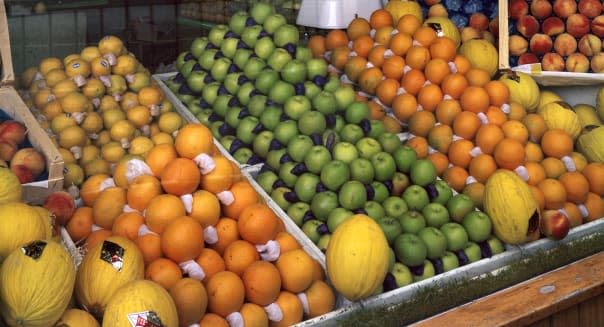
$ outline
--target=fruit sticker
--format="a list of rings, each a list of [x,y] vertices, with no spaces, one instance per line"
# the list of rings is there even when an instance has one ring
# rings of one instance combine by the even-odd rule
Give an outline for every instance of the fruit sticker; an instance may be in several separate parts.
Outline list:
[[[105,240],[102,247],[101,252],[100,258],[105,261],[111,264],[116,271],[121,272],[123,265],[124,255],[125,249],[115,243]],[[138,326],[144,326],[142,325],[135,325]]]
[[[41,256],[45,247],[47,243],[43,241],[34,241],[22,247],[21,249],[25,255],[30,257],[36,260]]]
[[[144,311],[142,312],[128,314],[128,320],[132,327],[164,327],[160,319],[154,311]]]

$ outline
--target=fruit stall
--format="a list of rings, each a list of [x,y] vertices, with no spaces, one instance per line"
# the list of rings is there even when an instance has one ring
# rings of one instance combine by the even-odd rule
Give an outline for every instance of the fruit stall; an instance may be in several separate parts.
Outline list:
[[[604,325],[604,127],[604,3],[600,0],[525,0],[313,1],[309,0],[143,1],[0,1],[0,326],[202,326],[555,326],[595,326]],[[30,35],[28,17],[46,31]]]

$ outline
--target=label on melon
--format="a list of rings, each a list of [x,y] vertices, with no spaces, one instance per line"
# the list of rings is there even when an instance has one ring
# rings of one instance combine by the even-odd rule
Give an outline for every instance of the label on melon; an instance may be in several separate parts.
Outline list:
[[[21,249],[24,254],[25,255],[32,258],[36,260],[41,256],[47,243],[43,241],[39,240],[38,241],[34,241],[22,247]]]
[[[153,311],[144,311],[142,312],[132,313],[127,316],[129,322],[132,327],[164,327],[158,315]]]
[[[105,240],[102,245],[102,249],[100,255],[100,259],[107,262],[113,266],[113,268],[120,273],[123,267],[124,255],[125,249],[119,245],[115,243]]]

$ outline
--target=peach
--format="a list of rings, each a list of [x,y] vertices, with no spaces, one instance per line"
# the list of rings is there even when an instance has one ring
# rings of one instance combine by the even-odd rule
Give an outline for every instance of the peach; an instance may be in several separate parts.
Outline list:
[[[526,52],[528,49],[528,42],[524,37],[517,35],[510,35],[509,38],[509,53],[514,56],[519,56]]]
[[[551,51],[553,44],[551,37],[545,34],[537,33],[532,36],[529,42],[530,51],[537,55],[541,55]]]
[[[593,18],[601,14],[602,10],[602,2],[599,0],[580,0],[578,4],[578,11],[589,18]]]
[[[428,6],[433,6],[440,3],[442,1],[440,0],[425,0],[424,3]]]
[[[528,38],[539,32],[539,23],[535,17],[530,15],[527,15],[520,17],[516,24],[517,29],[519,33]]]
[[[471,39],[479,39],[483,36],[482,35],[480,31],[472,27],[468,26],[461,28],[460,35],[461,41],[463,42],[467,41]]]
[[[498,35],[499,33],[499,22],[498,17],[496,17],[490,21],[489,26],[489,31],[494,35]]]
[[[484,14],[479,12],[475,12],[470,16],[469,21],[469,26],[470,26],[480,31],[483,31],[488,29],[489,25],[489,18]]]
[[[495,43],[496,40],[494,35],[489,31],[488,30],[485,30],[481,31],[481,38],[486,40],[493,44],[493,45],[497,46]]]
[[[32,182],[35,180],[34,176],[31,170],[27,167],[23,165],[10,165],[10,170],[16,175],[19,180],[21,184],[24,184]]]
[[[516,20],[525,15],[529,13],[529,4],[524,0],[512,0],[509,4],[509,14],[510,18]]]
[[[4,168],[8,168],[8,162],[4,160],[0,159],[0,167]]]
[[[11,167],[17,165],[23,165],[30,169],[35,179],[43,173],[46,167],[45,159],[43,155],[34,148],[24,148],[17,151],[13,157],[10,162]]]
[[[582,54],[577,52],[578,53],[573,53],[568,56],[566,60],[566,71],[570,72],[585,73],[589,71],[590,65],[590,60],[586,56]]]
[[[519,56],[518,61],[518,65],[531,64],[538,63],[539,61],[538,57],[535,54],[528,52]]]
[[[577,47],[577,42],[575,38],[571,35],[567,33],[564,33],[557,36],[554,42],[554,48],[556,52],[562,56],[567,56],[576,51]]]
[[[443,5],[439,3],[432,6],[431,5],[428,11],[428,16],[431,17],[448,17],[448,13],[447,9]]]
[[[553,5],[553,10],[556,15],[561,18],[566,18],[573,14],[577,12],[577,4],[575,0],[556,0]]]
[[[600,15],[592,19],[591,26],[591,33],[603,39],[604,35],[604,15]]]
[[[18,147],[16,143],[9,139],[3,140],[5,139],[0,139],[0,159],[6,161],[10,161],[18,150]]]
[[[47,196],[44,202],[43,206],[54,214],[56,218],[56,223],[60,225],[65,225],[73,215],[75,211],[76,207],[75,201],[73,197],[70,193],[63,191],[55,191]]]
[[[0,123],[0,139],[9,139],[13,141],[17,144],[24,142],[26,135],[26,130],[25,126],[21,123],[13,120],[8,120]]]
[[[539,19],[543,19],[548,17],[551,16],[553,10],[552,5],[549,0],[533,0],[530,5],[530,11],[532,15]]]
[[[541,28],[543,33],[552,36],[558,35],[564,32],[565,30],[565,24],[563,20],[558,17],[553,16],[545,19],[542,23]]]
[[[566,29],[568,33],[577,38],[579,38],[589,33],[590,29],[590,22],[588,17],[582,14],[578,13],[572,15],[567,18],[566,23]]]
[[[587,56],[592,56],[602,51],[602,42],[600,38],[592,34],[586,34],[579,40],[578,45],[579,51],[583,54]]]
[[[604,52],[600,52],[592,56],[590,66],[591,66],[591,70],[595,73],[604,73]]]
[[[543,70],[548,71],[563,71],[565,66],[565,64],[564,60],[559,54],[551,52],[549,52],[544,55],[542,59],[542,66]]]

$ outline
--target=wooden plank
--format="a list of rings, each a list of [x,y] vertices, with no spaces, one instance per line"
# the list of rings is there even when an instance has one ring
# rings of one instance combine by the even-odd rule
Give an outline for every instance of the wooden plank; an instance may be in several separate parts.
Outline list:
[[[11,53],[9,33],[8,24],[4,0],[0,0],[0,68],[0,85],[7,84],[11,84],[15,79],[13,68],[12,57]]]
[[[604,294],[599,296],[591,299],[584,302],[579,305],[579,325],[585,327],[597,327],[601,325],[597,323],[604,321]]]
[[[542,275],[469,303],[411,325],[415,327],[442,326],[462,326],[466,327],[475,326],[518,326],[527,325],[545,318],[604,292],[604,252],[602,252]],[[604,325],[604,320],[595,322],[600,326]],[[578,325],[577,321],[573,324],[567,324],[566,326]]]
[[[550,321],[551,317],[546,317],[548,318],[543,319],[531,324],[528,326],[526,327],[551,327],[551,323]]]
[[[580,326],[579,321],[579,305],[574,305],[567,309],[554,314],[550,317],[551,319],[551,327],[563,327],[576,326]]]

